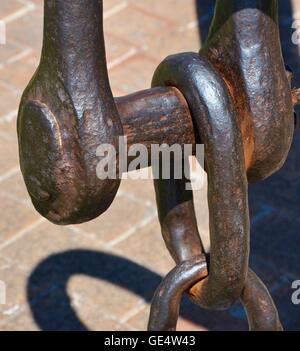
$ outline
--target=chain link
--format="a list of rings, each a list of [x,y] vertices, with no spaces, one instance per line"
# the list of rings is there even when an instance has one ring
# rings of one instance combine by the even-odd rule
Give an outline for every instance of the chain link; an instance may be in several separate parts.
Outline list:
[[[152,86],[175,86],[184,96],[189,106],[198,138],[197,142],[203,143],[205,151],[205,168],[208,179],[208,198],[211,252],[205,257],[197,226],[192,194],[183,188],[183,182],[172,180],[155,180],[155,186],[158,210],[164,240],[177,265],[166,277],[157,289],[152,303],[148,330],[175,330],[182,293],[186,292],[194,303],[204,308],[220,310],[228,308],[239,298],[246,311],[250,330],[283,330],[274,303],[264,284],[248,266],[249,256],[249,237],[248,182],[261,180],[278,170],[284,162],[290,147],[294,128],[293,101],[297,93],[287,94],[290,89],[290,75],[286,74],[282,59],[278,32],[277,11],[277,1],[253,1],[251,9],[246,1],[231,0],[226,2],[218,0],[210,34],[200,53],[184,53],[167,57],[158,67],[154,75]]]

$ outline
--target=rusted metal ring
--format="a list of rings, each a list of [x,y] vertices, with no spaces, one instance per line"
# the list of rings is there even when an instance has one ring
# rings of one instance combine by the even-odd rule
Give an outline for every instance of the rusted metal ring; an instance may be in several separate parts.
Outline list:
[[[176,328],[179,312],[180,304],[183,293],[195,283],[207,276],[207,269],[205,256],[201,255],[192,259],[184,261],[177,265],[166,276],[156,290],[152,300],[148,326],[148,331],[171,331],[176,330]]]
[[[247,181],[241,132],[239,128],[236,114],[233,103],[225,83],[208,60],[194,53],[185,53],[167,57],[158,67],[153,78],[152,86],[173,86],[181,91],[188,103],[195,125],[205,149],[205,165],[208,176],[208,198],[210,227],[211,253],[208,278],[196,284],[191,290],[193,296],[197,296],[197,303],[203,307],[211,309],[225,309],[230,307],[239,297],[245,284],[248,269],[249,247],[249,217],[247,187]]]
[[[250,269],[249,270],[245,286],[241,295],[240,299],[244,307],[246,312],[249,325],[249,329],[252,331],[282,331],[283,329],[279,317],[278,312],[272,298],[268,291],[266,287],[257,275]]]
[[[179,313],[180,304],[183,293],[193,284],[206,276],[207,272],[205,257],[201,256],[180,263],[175,268],[170,271],[162,282],[158,287],[155,293],[152,301],[148,326],[148,331],[172,331],[176,330]],[[282,331],[282,326],[275,305],[267,289],[254,272],[249,269],[245,286],[241,295],[241,301],[244,306],[247,316],[250,331]]]

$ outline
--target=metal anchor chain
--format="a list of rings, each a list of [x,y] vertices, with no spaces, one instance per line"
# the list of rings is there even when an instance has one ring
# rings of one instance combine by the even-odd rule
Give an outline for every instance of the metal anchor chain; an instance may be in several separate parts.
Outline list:
[[[186,291],[191,300],[204,308],[219,310],[228,308],[239,298],[246,309],[250,330],[282,330],[276,308],[265,286],[248,266],[250,232],[248,202],[248,183],[264,179],[279,169],[286,159],[292,140],[294,128],[294,105],[300,101],[300,91],[291,87],[291,73],[286,71],[282,58],[278,29],[277,0],[255,1],[237,0],[217,1],[215,14],[208,38],[200,53],[184,53],[167,57],[158,67],[153,78],[152,88],[120,98],[113,98],[108,79],[103,32],[102,0],[44,0],[44,39],[40,64],[22,97],[18,118],[18,132],[21,169],[29,193],[37,211],[52,222],[60,225],[81,223],[94,219],[105,211],[113,201],[120,184],[120,179],[98,179],[96,172],[97,157],[96,150],[99,145],[110,143],[118,151],[118,137],[127,136],[129,146],[137,143],[145,145],[150,155],[151,144],[190,144],[203,143],[205,148],[205,169],[208,175],[208,193],[211,248],[210,255],[205,255],[198,230],[193,201],[193,193],[185,188],[187,179],[154,180],[160,224],[166,245],[176,263],[176,267],[168,274],[156,291],[151,308],[148,330],[175,330],[181,297]],[[147,165],[151,167],[151,156]]]
[[[177,87],[183,94],[187,100],[201,140],[205,145],[206,169],[208,176],[208,201],[209,207],[211,248],[208,277],[198,281],[191,278],[184,284],[180,284],[180,274],[189,276],[190,271],[184,268],[184,259],[194,257],[192,247],[185,258],[175,255],[175,262],[180,262],[158,289],[153,301],[149,325],[150,330],[171,329],[176,325],[179,297],[183,291],[187,290],[192,300],[201,306],[212,309],[226,309],[240,296],[247,313],[250,329],[267,330],[282,330],[275,306],[263,283],[248,267],[249,243],[249,214],[247,200],[247,181],[255,181],[263,179],[277,170],[285,160],[291,143],[293,132],[293,110],[291,98],[285,93],[289,90],[289,84],[281,56],[277,23],[277,1],[254,2],[251,9],[247,1],[217,1],[215,15],[208,40],[199,55],[191,53],[170,56],[162,62],[156,71],[153,80],[153,86],[169,85]],[[192,231],[187,227],[184,240],[176,234],[176,224],[164,221],[170,213],[162,213],[160,219],[164,238],[173,257],[179,244],[174,242],[182,240],[181,245],[188,246],[198,234],[194,218]],[[169,197],[161,195],[174,189],[174,181],[158,180],[156,186],[158,210],[168,207]],[[174,213],[174,204],[180,205],[184,200],[184,188],[177,181],[176,199],[172,199]],[[169,304],[174,308],[167,311],[160,304],[160,298],[166,305],[166,295],[170,300]],[[250,84],[254,74],[259,75],[262,85]],[[251,56],[248,46],[252,44],[256,45]],[[166,323],[162,323],[163,319],[158,310],[164,311]],[[264,55],[267,49],[274,65],[270,66],[270,57]],[[251,291],[261,292],[255,298]],[[220,33],[220,21],[222,25],[222,37]],[[282,78],[279,82],[275,72]],[[190,195],[190,206],[194,206]],[[177,213],[176,221],[181,221]],[[200,245],[197,250],[201,253]]]
[[[148,326],[148,331],[175,331],[177,322],[181,298],[184,292],[188,290],[191,286],[207,276],[206,260],[204,256],[197,256],[192,259],[183,261],[174,268],[165,278],[156,291],[152,301],[149,321]],[[281,331],[282,329],[277,310],[271,297],[266,287],[253,271],[249,270],[245,285],[242,291],[240,299],[245,308],[249,325],[250,331]]]

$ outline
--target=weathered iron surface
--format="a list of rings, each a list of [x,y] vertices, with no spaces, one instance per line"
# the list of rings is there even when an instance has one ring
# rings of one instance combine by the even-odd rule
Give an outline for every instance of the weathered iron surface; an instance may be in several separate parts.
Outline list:
[[[101,1],[85,1],[81,0],[69,1],[46,0],[44,18],[44,39],[40,65],[23,95],[19,111],[18,126],[21,167],[28,190],[34,205],[41,214],[53,222],[62,224],[77,223],[89,220],[96,217],[108,208],[116,193],[119,183],[118,179],[99,180],[95,173],[96,157],[96,148],[103,143],[109,143],[118,147],[117,137],[123,134],[122,127],[108,81],[102,25]]]
[[[208,60],[195,53],[188,53],[175,55],[168,58],[159,66],[155,73],[153,84],[158,86],[169,85],[177,87],[183,94],[187,100],[205,151],[205,164],[208,176],[208,197],[211,249],[209,271],[209,277],[198,284],[199,296],[199,302],[203,307],[219,309],[228,308],[240,295],[245,282],[248,267],[249,245],[249,220],[247,192],[247,182],[242,139],[233,102],[225,84]],[[168,202],[169,198],[161,195],[161,202]],[[166,179],[165,184],[170,183]]]
[[[280,323],[271,298],[258,278],[248,270],[249,236],[249,216],[247,204],[247,189],[245,179],[246,174],[249,182],[263,179],[279,169],[285,161],[291,144],[294,127],[293,104],[298,102],[298,92],[291,90],[291,73],[286,71],[282,58],[277,18],[277,1],[220,1],[216,3],[215,13],[208,39],[199,55],[192,53],[187,53],[170,56],[161,63],[154,74],[153,86],[175,86],[182,92],[188,102],[198,134],[205,147],[205,164],[208,177],[208,201],[209,205],[211,250],[209,258],[209,273],[208,277],[190,287],[189,294],[192,300],[203,307],[221,309],[229,307],[241,293],[243,302],[246,308],[251,329],[280,329]],[[182,183],[171,180],[155,180],[156,195],[160,222],[166,245],[177,264],[201,252],[201,246],[197,244],[198,231],[195,222],[192,197],[184,189]],[[270,317],[255,324],[252,317],[256,314]],[[255,301],[251,292],[256,291],[259,300]],[[174,196],[166,196],[174,190]],[[183,257],[181,247],[185,248]],[[270,320],[276,322],[267,324]]]
[[[195,145],[195,139],[193,123],[187,103],[182,94],[175,87],[157,87],[132,94],[127,96],[116,98],[115,101],[120,117],[123,128],[124,134],[127,138],[128,146],[129,147],[135,144],[141,144],[147,147],[150,156],[151,144],[165,144],[169,145],[178,144],[182,146],[186,144]],[[150,158],[149,159],[149,166],[151,165]]]
[[[259,180],[263,179],[279,169],[286,159],[292,140],[294,125],[293,107],[290,86],[288,81],[282,56],[279,34],[277,0],[254,1],[242,0],[232,0],[226,1],[218,0],[216,4],[216,11],[208,39],[201,50],[201,54],[207,57],[225,81],[234,100],[243,137],[246,163],[249,181]]]
[[[207,274],[206,258],[203,255],[201,256],[194,256],[192,259],[183,261],[170,271],[163,281],[156,290],[152,301],[148,326],[149,331],[175,331],[179,314],[179,308],[182,296],[192,285],[204,278]],[[277,310],[271,297],[267,289],[253,271],[249,270],[245,286],[241,295],[241,301],[245,308],[249,325],[250,331],[281,331],[282,327]]]
[[[291,144],[294,127],[293,105],[300,102],[300,91],[291,87],[292,73],[284,67],[280,46],[277,15],[277,1],[218,0],[209,36],[200,53],[184,53],[168,57],[158,66],[153,79],[153,88],[124,97],[113,99],[108,79],[103,32],[103,0],[45,0],[44,40],[40,64],[22,97],[18,118],[18,134],[21,170],[34,206],[44,217],[57,224],[81,223],[93,219],[105,211],[113,201],[120,182],[119,178],[99,180],[96,173],[98,146],[109,143],[118,151],[118,137],[127,136],[129,146],[139,143],[147,148],[149,155],[152,144],[188,144],[205,143],[205,169],[208,175],[208,192],[211,252],[205,254],[197,226],[192,191],[186,189],[187,179],[156,179],[155,186],[159,218],[165,243],[177,265],[165,278],[154,296],[149,323],[149,330],[175,330],[181,297],[184,292],[188,293],[191,300],[203,307],[211,309],[226,309],[239,298],[246,309],[250,330],[282,330],[275,306],[266,288],[257,276],[248,268],[249,250],[249,215],[246,183],[263,179],[279,169],[285,161]],[[171,166],[181,165],[184,160],[172,159]],[[150,156],[146,167],[152,164]]]
[[[183,293],[187,290],[194,284],[207,276],[207,267],[205,258],[202,254],[201,256],[195,256],[191,259],[183,261],[172,270],[168,274],[156,290],[152,301],[149,321],[148,326],[148,331],[158,331],[162,330],[169,331],[176,330],[176,326],[179,314],[179,309],[181,300]]]
[[[249,329],[253,331],[279,331],[283,330],[276,307],[266,287],[257,275],[253,271],[249,269],[245,286],[242,292],[241,297],[241,301],[244,306],[246,312],[249,325]]]
[[[102,16],[102,1],[91,1],[77,0],[73,1],[45,0],[44,39],[41,59],[38,69],[23,95],[19,110],[18,123],[19,147],[21,168],[25,182],[35,208],[45,217],[56,224],[67,224],[85,222],[98,216],[109,207],[118,189],[119,179],[99,180],[96,174],[96,165],[99,159],[96,155],[96,150],[99,145],[106,143],[113,145],[118,152],[118,137],[122,135],[124,127],[129,144],[140,142],[149,147],[151,143],[194,143],[194,135],[192,121],[186,101],[175,88],[162,88],[149,90],[114,100],[108,82],[103,35]],[[177,127],[180,122],[181,130]],[[119,109],[122,117],[118,114]]]

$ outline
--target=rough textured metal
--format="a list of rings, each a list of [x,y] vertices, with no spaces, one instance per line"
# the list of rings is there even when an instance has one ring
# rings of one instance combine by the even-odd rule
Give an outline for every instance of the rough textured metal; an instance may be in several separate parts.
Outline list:
[[[123,98],[117,99],[115,104],[108,81],[103,34],[102,15],[102,1],[90,0],[87,5],[86,0],[45,0],[44,37],[42,55],[38,69],[23,95],[19,110],[18,123],[19,147],[21,168],[27,188],[36,209],[49,220],[57,224],[67,224],[85,222],[98,216],[107,209],[113,200],[120,183],[119,179],[101,180],[97,178],[95,169],[99,159],[96,155],[96,148],[103,143],[110,143],[118,150],[118,137],[123,135],[123,126],[129,139],[129,143],[142,142],[147,146],[152,142],[182,143],[194,142],[193,127],[187,104],[181,94],[173,88],[163,88],[145,91]],[[122,115],[122,122],[117,110],[117,105]],[[179,122],[182,128],[180,133],[177,126]],[[163,138],[163,130],[168,131]]]
[[[195,144],[195,139],[193,123],[187,103],[182,94],[175,87],[157,87],[132,94],[127,96],[121,97],[115,99],[116,104],[122,123],[124,134],[127,138],[128,146],[139,143],[147,147],[150,156],[151,145],[156,143],[160,145],[164,143],[168,145],[178,144],[182,146],[185,144]],[[151,165],[149,157],[149,166]]]
[[[156,290],[152,301],[149,321],[148,326],[148,331],[171,331],[176,330],[176,326],[179,314],[179,309],[182,296],[185,291],[194,284],[207,276],[207,266],[205,257],[203,256],[196,256],[192,259],[183,261],[170,271],[163,281]]]
[[[100,180],[96,176],[97,146],[109,142],[118,150],[118,136],[127,136],[129,146],[138,143],[145,145],[149,153],[151,144],[188,144],[205,143],[205,169],[208,175],[208,191],[211,249],[210,255],[204,252],[197,226],[192,191],[186,189],[186,179],[155,180],[155,187],[159,218],[165,243],[177,266],[169,273],[156,292],[152,305],[149,326],[149,330],[175,330],[181,297],[186,291],[193,302],[210,309],[224,309],[240,298],[246,310],[251,330],[282,330],[275,306],[266,288],[257,276],[248,268],[249,248],[249,217],[247,193],[247,182],[261,180],[278,170],[285,161],[291,144],[294,127],[293,105],[300,102],[300,91],[291,87],[292,74],[284,66],[280,46],[277,16],[277,1],[217,0],[215,14],[208,38],[200,53],[187,53],[170,56],[161,63],[154,74],[153,88],[120,98],[113,99],[108,79],[103,33],[102,0],[45,0],[44,40],[41,61],[35,74],[22,96],[18,118],[18,134],[21,170],[34,206],[44,217],[57,224],[81,223],[93,219],[105,211],[114,199],[120,182],[119,178]],[[184,160],[171,160],[177,162],[181,165]]]
[[[211,249],[209,269],[210,273],[208,278],[198,284],[199,296],[199,304],[204,307],[218,309],[228,308],[239,297],[244,286],[248,267],[249,245],[249,217],[247,191],[247,182],[242,139],[233,103],[225,83],[208,61],[197,54],[189,53],[175,55],[168,58],[157,68],[152,84],[160,86],[169,85],[177,87],[183,94],[187,100],[205,151],[205,164],[208,176],[208,199]],[[166,202],[170,201],[168,197],[162,196],[161,201]],[[158,207],[162,206],[158,202]]]
[[[192,259],[186,260],[176,266],[165,278],[156,291],[152,301],[148,326],[148,331],[172,331],[176,330],[176,326],[179,314],[179,309],[180,303],[183,293],[198,281],[204,278],[207,274],[206,260],[204,256],[196,257]],[[249,325],[250,331],[281,331],[282,329],[277,310],[271,297],[267,289],[255,273],[249,270],[245,286],[241,295],[241,301],[245,308]]]
[[[94,218],[106,210],[113,200],[119,185],[119,180],[110,179],[102,181],[98,179],[95,172],[96,158],[96,148],[103,143],[110,143],[117,148],[117,137],[123,134],[122,127],[108,82],[102,26],[102,1],[90,1],[88,7],[86,0],[67,1],[45,0],[44,39],[40,65],[23,95],[18,118],[18,126],[21,167],[28,190],[36,209],[52,222],[64,224],[83,222]]]
[[[260,180],[270,175],[279,169],[285,161],[291,144],[294,127],[293,107],[290,86],[288,81],[282,56],[280,41],[279,37],[277,0],[254,1],[242,0],[217,0],[215,14],[208,38],[200,52],[212,63],[225,81],[234,100],[243,137],[246,163],[249,181]]]
[[[153,80],[153,86],[175,86],[181,91],[187,100],[201,141],[205,147],[206,170],[208,175],[208,194],[211,248],[208,278],[194,285],[190,290],[193,301],[204,307],[219,309],[227,308],[237,299],[245,285],[248,267],[249,239],[249,217],[247,203],[246,170],[249,181],[260,180],[278,170],[285,160],[291,144],[294,126],[293,105],[291,89],[282,59],[277,22],[277,1],[225,1],[217,1],[215,14],[209,36],[199,55],[191,53],[179,54],[166,58],[156,70]],[[169,202],[174,201],[162,195],[174,188],[174,181],[158,180],[156,187],[158,208],[170,208]],[[160,217],[162,230],[168,247],[173,257],[177,248],[173,244],[178,236],[176,227],[169,225],[163,220],[168,217],[168,212]],[[184,192],[177,191],[177,205],[184,201]],[[190,239],[190,256],[194,250],[195,233]],[[189,241],[185,238],[185,247]],[[177,222],[184,220],[177,217]],[[198,230],[194,227],[193,234]],[[185,218],[187,213],[181,213]]]

